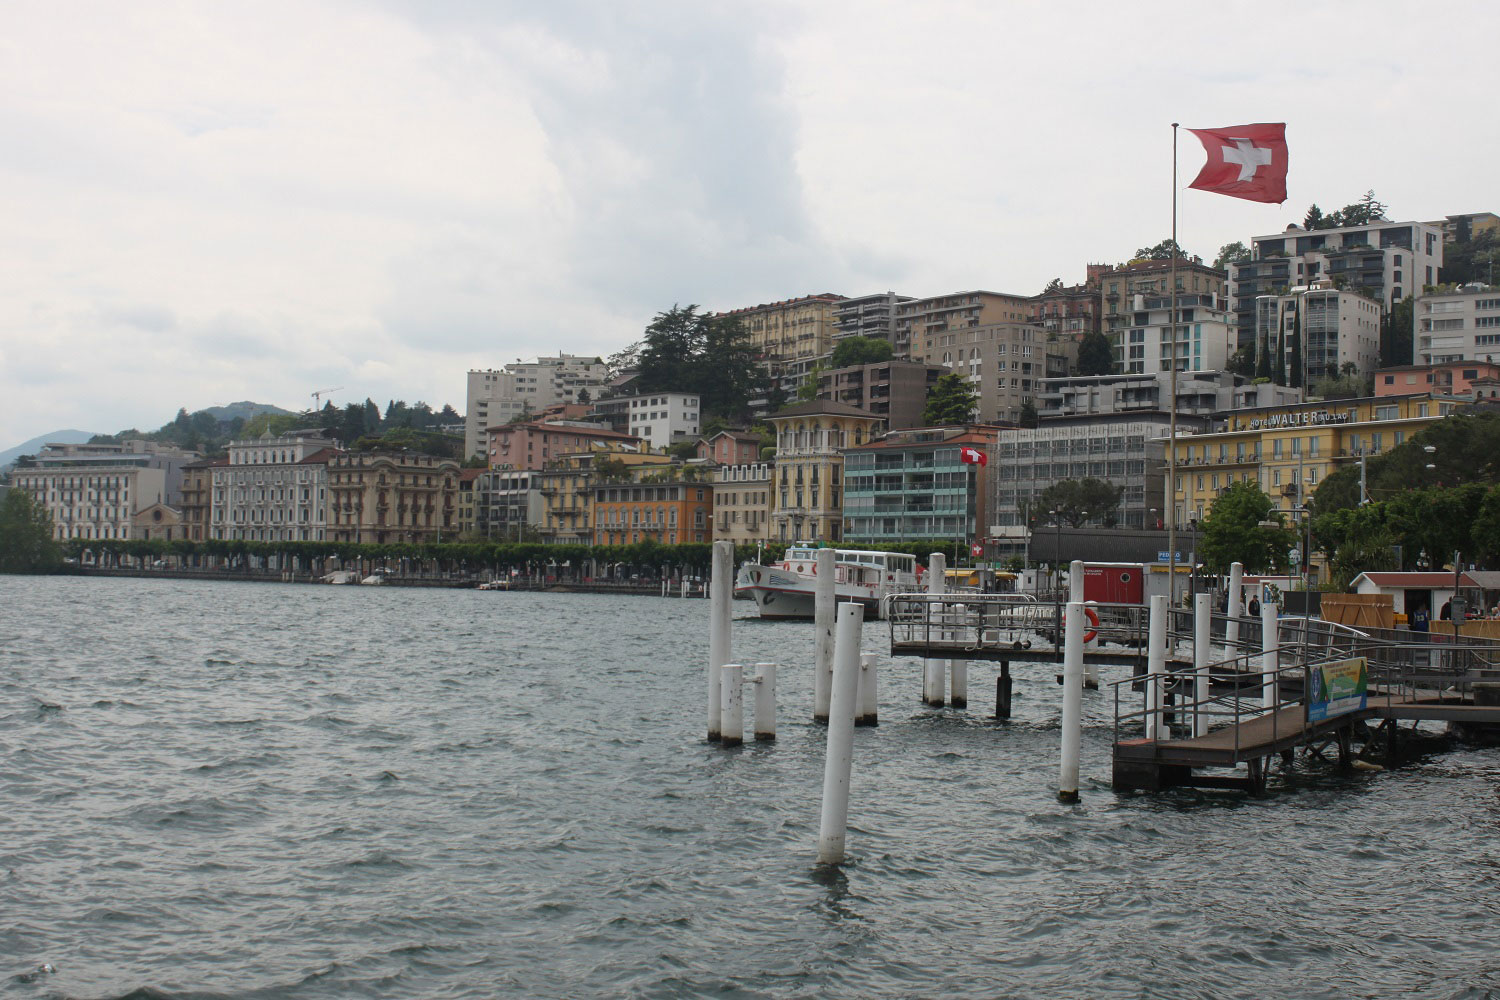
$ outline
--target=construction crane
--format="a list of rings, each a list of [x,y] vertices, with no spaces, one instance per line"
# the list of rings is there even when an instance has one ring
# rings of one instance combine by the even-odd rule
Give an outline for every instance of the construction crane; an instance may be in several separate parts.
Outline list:
[[[342,390],[345,387],[332,387],[313,391],[310,395],[314,398],[315,404],[313,408],[314,412],[319,409],[322,401],[321,397],[336,391]]]

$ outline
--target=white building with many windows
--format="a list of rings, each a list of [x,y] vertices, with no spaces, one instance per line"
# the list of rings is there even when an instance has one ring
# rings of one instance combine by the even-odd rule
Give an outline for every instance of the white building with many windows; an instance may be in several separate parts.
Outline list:
[[[1259,296],[1256,300],[1256,348],[1257,372],[1262,351],[1268,353],[1268,370],[1277,385],[1312,385],[1322,379],[1340,376],[1350,364],[1358,375],[1371,374],[1378,366],[1382,307],[1375,298],[1336,288],[1326,279],[1308,286],[1292,288],[1285,294]],[[1293,345],[1300,334],[1300,352]],[[1300,362],[1301,372],[1291,371]]]
[[[695,440],[701,432],[700,397],[695,393],[668,392],[642,395],[631,399],[628,408],[629,434],[642,439],[654,448],[663,449],[684,440]]]
[[[179,504],[183,465],[198,459],[197,454],[134,439],[120,444],[46,444],[29,466],[16,468],[12,474],[13,485],[27,490],[50,515],[55,539],[128,539],[135,536],[132,530],[134,515],[154,504]]]
[[[229,443],[229,465],[212,468],[209,538],[218,539],[262,541],[323,541],[326,537],[329,504],[327,463],[330,457],[339,453],[335,441],[312,433],[292,432],[276,438],[267,433],[256,439]]]
[[[1454,290],[1423,295],[1416,303],[1415,316],[1416,326],[1415,353],[1417,365],[1428,365],[1459,361],[1500,361],[1500,286],[1470,284]]]

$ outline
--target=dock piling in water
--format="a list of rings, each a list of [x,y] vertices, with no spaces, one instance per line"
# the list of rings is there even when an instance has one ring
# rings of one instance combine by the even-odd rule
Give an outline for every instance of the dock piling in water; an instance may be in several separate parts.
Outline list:
[[[1233,561],[1230,566],[1229,583],[1226,608],[1228,619],[1226,627],[1226,641],[1231,657],[1237,653],[1240,636],[1240,618],[1243,613],[1243,563]]]
[[[827,723],[832,679],[836,600],[836,550],[824,548],[817,551],[815,558],[816,580],[815,584],[814,721]]]
[[[968,674],[967,660],[960,658],[948,660],[951,676],[949,706],[956,708],[967,708]],[[953,614],[960,629],[966,628],[968,608],[965,604],[953,605]]]
[[[754,736],[757,741],[774,741],[776,737],[776,677],[777,667],[775,663],[764,662],[755,664],[756,674],[751,678],[755,685],[754,706]]]
[[[1084,665],[1084,604],[1080,601],[1069,601],[1065,618],[1063,677],[1063,701],[1062,705],[1059,801],[1069,803],[1078,802],[1079,763],[1081,748],[1081,718]]]
[[[818,852],[819,864],[841,864],[844,859],[852,763],[853,733],[857,705],[860,658],[860,640],[864,610],[862,605],[850,602],[838,607],[834,655],[834,671],[832,680]]]
[[[878,724],[878,655],[873,653],[861,653],[860,658],[860,665],[855,726],[873,726]]]
[[[940,707],[944,704],[944,698],[946,663],[941,659],[925,659],[924,664],[924,679],[922,701],[929,706]],[[930,595],[946,593],[945,578],[946,562],[945,555],[940,552],[930,553],[927,580],[927,590]]]
[[[731,654],[730,639],[733,580],[733,542],[717,541],[713,543],[710,585],[711,593],[708,669],[708,740],[715,741],[721,739],[721,667],[728,662]]]
[[[743,741],[743,667],[739,664],[726,664],[721,667],[721,742],[724,747],[740,746]]]
[[[1274,711],[1279,705],[1279,686],[1276,675],[1279,667],[1279,632],[1278,609],[1274,603],[1268,600],[1260,608],[1262,635],[1261,645],[1262,649],[1261,671],[1263,676],[1262,703],[1263,708]]]
[[[1153,595],[1150,599],[1150,614],[1148,627],[1147,684],[1147,697],[1146,738],[1155,740],[1165,735],[1165,728],[1162,724],[1165,692],[1165,674],[1167,667],[1167,628],[1170,611],[1169,598],[1165,595]]]
[[[1196,738],[1207,734],[1210,717],[1206,710],[1210,696],[1210,676],[1209,665],[1213,659],[1211,650],[1212,594],[1199,593],[1195,596],[1194,617],[1194,635],[1193,650],[1195,673],[1195,685],[1193,715],[1193,731]]]

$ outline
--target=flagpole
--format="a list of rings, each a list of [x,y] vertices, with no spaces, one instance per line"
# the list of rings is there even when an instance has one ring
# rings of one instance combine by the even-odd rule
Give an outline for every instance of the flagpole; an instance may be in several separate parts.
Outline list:
[[[1179,122],[1172,124],[1172,166],[1171,251],[1169,317],[1170,342],[1169,434],[1165,508],[1168,514],[1169,588],[1169,606],[1176,608],[1176,568],[1177,564],[1175,487],[1176,471],[1176,456],[1175,443],[1177,424],[1177,301],[1176,278],[1178,253],[1177,230],[1177,142]]]

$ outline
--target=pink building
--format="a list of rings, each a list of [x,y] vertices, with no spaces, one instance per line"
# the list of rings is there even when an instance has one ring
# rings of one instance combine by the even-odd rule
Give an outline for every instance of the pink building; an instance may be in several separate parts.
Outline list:
[[[488,463],[491,468],[506,468],[540,470],[552,459],[565,454],[584,452],[607,445],[640,446],[640,438],[606,429],[572,424],[528,421],[488,428]]]
[[[1376,396],[1405,395],[1428,392],[1437,395],[1474,398],[1476,380],[1492,380],[1500,377],[1500,364],[1484,361],[1451,361],[1427,365],[1405,366],[1379,369],[1374,376],[1374,391]]]
[[[757,435],[741,431],[722,431],[709,438],[701,438],[698,443],[697,458],[710,460],[720,465],[731,465],[752,464],[760,461],[761,438]]]

